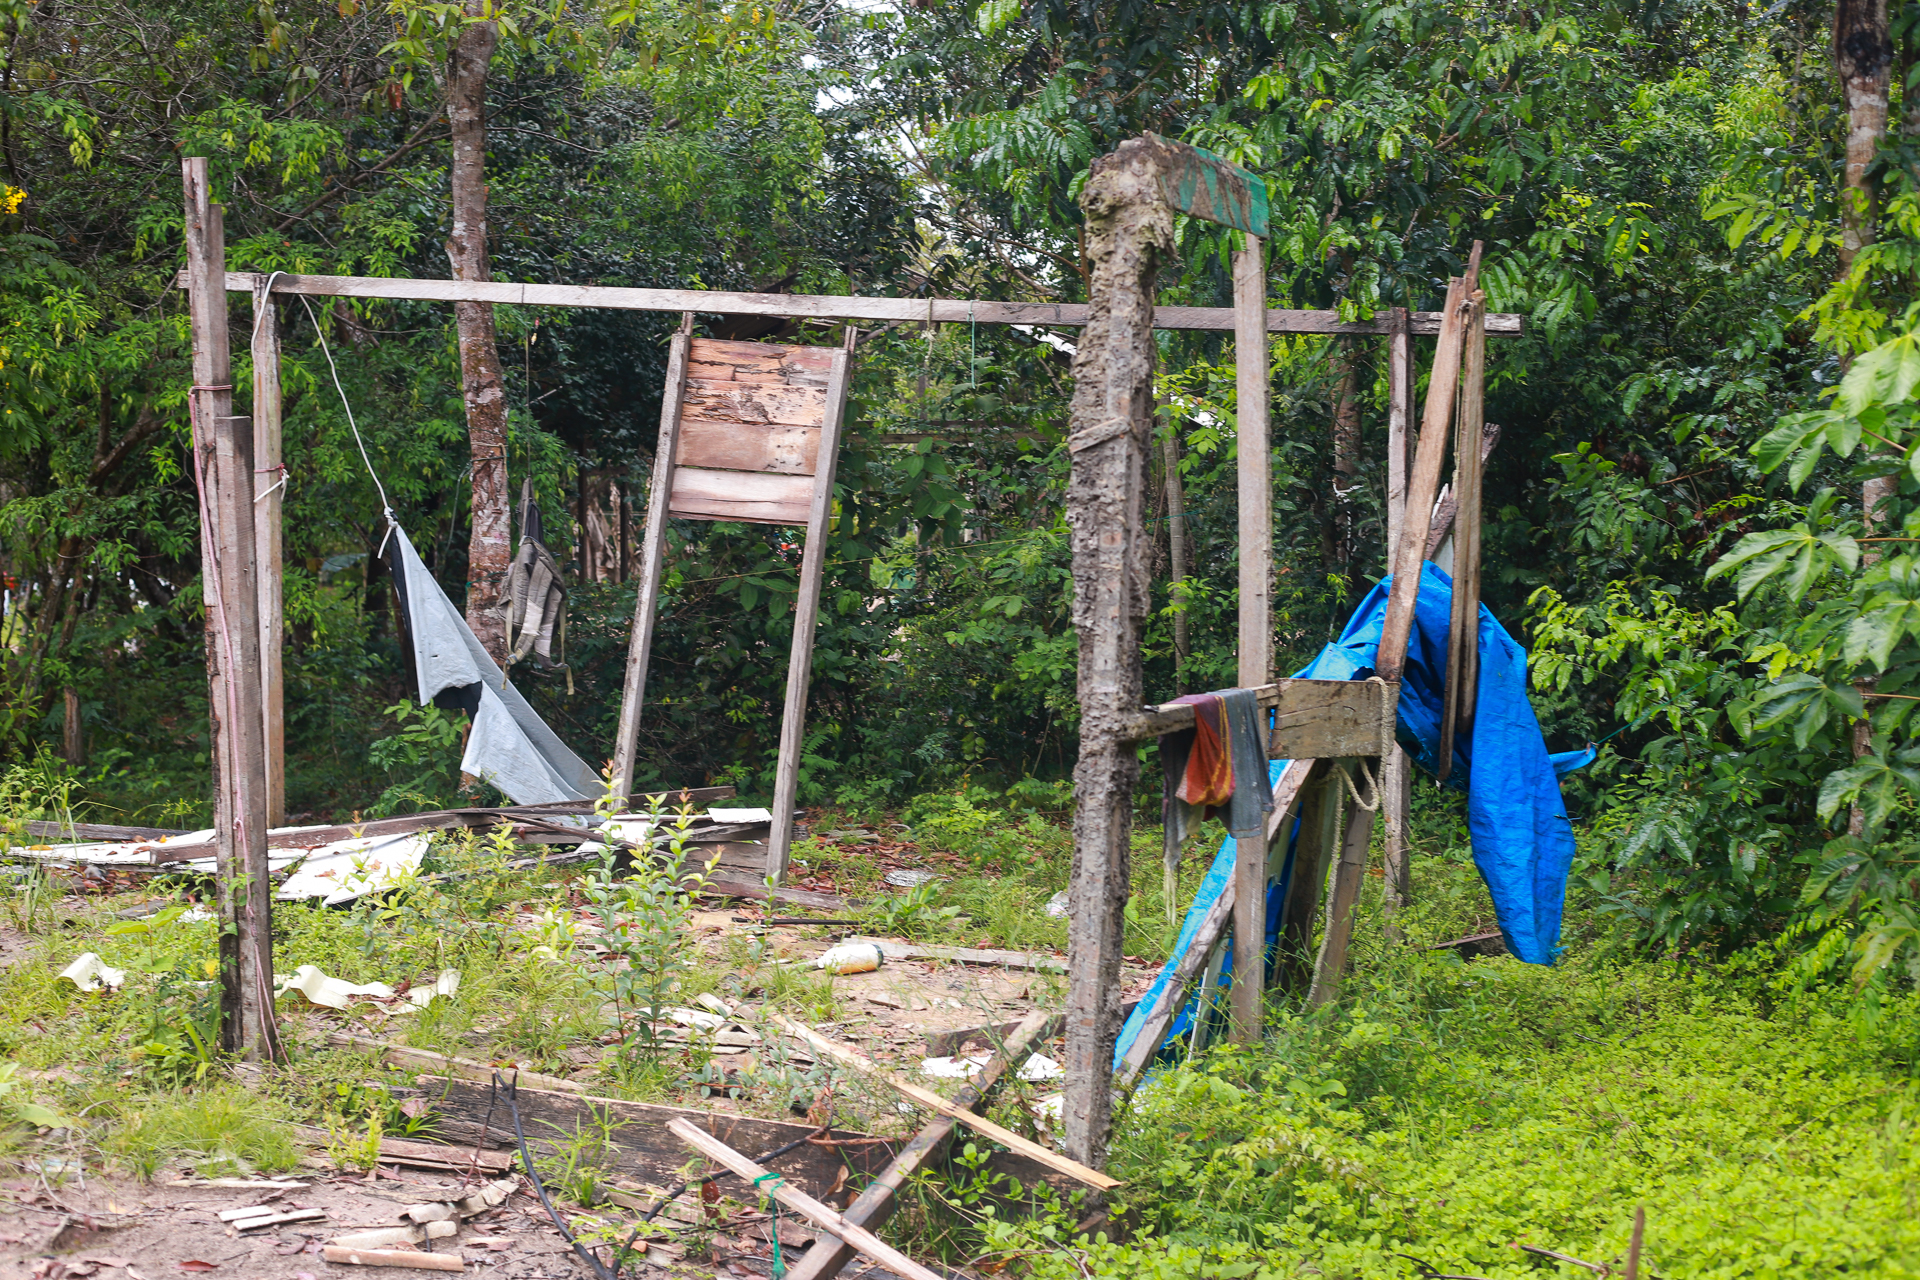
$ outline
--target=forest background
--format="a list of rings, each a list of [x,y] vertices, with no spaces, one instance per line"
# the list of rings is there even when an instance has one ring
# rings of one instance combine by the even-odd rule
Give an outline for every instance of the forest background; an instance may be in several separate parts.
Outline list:
[[[1526,316],[1526,335],[1489,344],[1488,418],[1504,428],[1487,476],[1486,603],[1534,653],[1535,704],[1555,750],[1605,739],[1600,761],[1566,786],[1582,842],[1579,889],[1630,943],[1728,954],[1758,942],[1878,984],[1920,959],[1910,877],[1920,756],[1907,727],[1920,621],[1913,389],[1920,380],[1920,4],[1667,2],[1228,4],[990,0],[980,6],[600,0],[475,5],[347,0],[0,0],[0,568],[6,573],[0,743],[12,788],[58,784],[101,820],[197,826],[208,814],[207,720],[195,500],[187,459],[188,350],[178,157],[211,156],[234,270],[447,277],[452,229],[448,54],[481,23],[499,36],[486,71],[488,254],[497,280],[1048,301],[1084,298],[1075,196],[1091,159],[1144,129],[1207,146],[1265,177],[1272,197],[1271,302],[1369,317],[1392,305],[1432,309],[1475,238],[1486,241],[1489,308]],[[1072,332],[900,324],[862,334],[814,672],[801,799],[872,812],[929,792],[966,811],[1064,810],[1076,732],[1062,449]],[[409,705],[379,546],[385,525],[318,343],[323,334],[396,514],[456,602],[468,586],[474,459],[454,315],[425,303],[285,305],[288,809],[315,820],[444,804],[457,794],[458,722]],[[570,678],[525,675],[534,703],[585,758],[609,755],[632,596],[632,528],[642,514],[672,316],[497,307],[492,348],[504,382],[507,489],[531,479],[570,586]],[[675,522],[637,781],[769,790],[798,561],[794,530]],[[1270,346],[1280,671],[1311,657],[1383,568],[1385,363],[1379,340],[1280,336]],[[1233,350],[1219,335],[1162,334],[1150,691],[1231,684],[1235,609]],[[1161,301],[1225,306],[1228,239],[1187,222]],[[825,344],[834,330],[702,317],[703,332]],[[1190,569],[1170,579],[1167,467],[1184,488]],[[1421,811],[1446,824],[1454,801],[1422,783]]]

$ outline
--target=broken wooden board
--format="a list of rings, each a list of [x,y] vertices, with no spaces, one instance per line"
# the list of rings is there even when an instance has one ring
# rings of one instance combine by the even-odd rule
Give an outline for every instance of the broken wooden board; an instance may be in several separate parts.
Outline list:
[[[1220,224],[1263,238],[1269,236],[1270,216],[1268,193],[1263,180],[1207,150],[1184,143],[1171,141],[1148,131],[1141,140],[1157,157],[1156,183],[1165,202],[1186,215]]]
[[[522,1087],[584,1094],[584,1087],[571,1081],[525,1070],[513,1065],[501,1066],[397,1044],[347,1032],[331,1032],[327,1038],[330,1046],[356,1049],[373,1054],[391,1065],[490,1083],[495,1074],[510,1081],[517,1079]]]
[[[808,523],[817,475],[830,472],[819,455],[829,408],[832,349],[693,338],[688,344],[687,369],[681,395],[668,512],[675,517],[800,526]]]
[[[1066,961],[1050,953],[1036,953],[974,948],[909,944],[896,939],[861,936],[853,936],[844,940],[850,943],[867,943],[877,946],[888,959],[913,959],[984,965],[1039,972],[1066,972]]]
[[[1394,746],[1395,690],[1378,679],[1347,681],[1287,679],[1257,689],[1259,706],[1276,711],[1274,727],[1269,737],[1268,754],[1272,759],[1306,759],[1383,756]],[[1147,709],[1124,725],[1125,737],[1137,741],[1193,727],[1193,706],[1170,703]]]
[[[522,1085],[517,1096],[524,1132],[533,1151],[547,1154],[603,1117],[611,1125],[608,1172],[655,1186],[674,1186],[687,1159],[685,1147],[666,1130],[668,1120],[686,1117],[737,1150],[756,1155],[813,1134],[817,1127],[806,1123],[766,1120],[734,1114],[532,1089]],[[832,1189],[844,1168],[863,1180],[883,1170],[910,1138],[871,1140],[871,1135],[836,1129],[826,1138],[807,1143],[768,1162],[773,1169],[818,1195]],[[447,1123],[442,1128],[457,1132],[463,1141],[475,1141],[483,1131],[489,1144],[503,1148],[513,1143],[512,1119],[502,1092],[496,1093],[489,1085],[455,1078],[422,1076],[419,1083]],[[1044,1184],[1063,1194],[1078,1186],[1033,1160],[1007,1152],[991,1154],[985,1171],[1014,1179],[1024,1189]],[[739,1188],[722,1188],[739,1199]]]

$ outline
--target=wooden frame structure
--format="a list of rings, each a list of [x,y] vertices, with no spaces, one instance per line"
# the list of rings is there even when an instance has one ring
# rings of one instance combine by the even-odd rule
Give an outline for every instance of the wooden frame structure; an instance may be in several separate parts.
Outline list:
[[[674,487],[694,313],[783,317],[847,323],[849,351],[857,324],[976,323],[1083,329],[1069,445],[1076,485],[1098,468],[1117,522],[1075,533],[1076,621],[1095,642],[1093,686],[1082,641],[1082,761],[1107,769],[1097,804],[1082,802],[1076,828],[1066,1124],[1070,1154],[1097,1165],[1104,1148],[1126,882],[1125,816],[1114,809],[1114,784],[1130,784],[1134,742],[1179,719],[1179,708],[1140,709],[1137,620],[1145,614],[1141,502],[1152,401],[1150,335],[1154,329],[1228,332],[1259,359],[1239,361],[1240,682],[1288,713],[1271,737],[1270,753],[1297,760],[1278,790],[1287,797],[1236,872],[1238,911],[1250,921],[1292,796],[1315,819],[1312,882],[1337,843],[1342,850],[1333,906],[1349,901],[1366,853],[1358,819],[1337,835],[1337,772],[1312,760],[1378,758],[1387,823],[1390,900],[1404,895],[1405,760],[1391,741],[1399,666],[1381,665],[1382,686],[1272,680],[1270,475],[1265,334],[1385,335],[1390,348],[1389,531],[1395,569],[1418,568],[1442,457],[1452,386],[1465,340],[1520,333],[1520,316],[1488,314],[1457,287],[1441,312],[1392,311],[1368,322],[1341,321],[1337,313],[1265,306],[1264,197],[1235,187],[1247,177],[1207,154],[1149,137],[1123,146],[1144,185],[1106,195],[1119,222],[1136,212],[1125,252],[1113,258],[1114,237],[1089,236],[1095,283],[1089,304],[797,295],[225,271],[219,206],[211,201],[204,159],[186,159],[189,267],[179,277],[194,302],[196,440],[226,461],[202,478],[208,520],[202,536],[235,625],[245,624],[253,657],[223,665],[210,647],[223,882],[265,892],[264,831],[284,809],[280,599],[281,390],[276,298],[294,296],[604,308],[683,313],[666,400],[615,759],[621,795],[628,794],[669,515],[724,519]],[[784,873],[840,419],[851,362],[846,349],[834,356],[831,426],[823,415],[804,516],[808,533],[783,722],[769,874]],[[1172,206],[1240,228],[1232,308],[1155,307],[1150,286],[1155,254],[1170,251]],[[252,297],[253,419],[244,442],[231,411],[223,288]],[[1410,338],[1419,333],[1441,337],[1419,456],[1409,474],[1405,457],[1414,383]],[[1235,1031],[1244,1038],[1259,1034],[1260,990],[1256,982],[1235,985]],[[220,754],[223,697],[261,729],[241,732],[232,762]],[[1332,991],[1345,945],[1318,957],[1314,993]],[[769,436],[757,445],[769,465],[723,467],[724,471],[778,473],[780,450]],[[232,932],[241,955],[267,933],[248,913]],[[1410,621],[1412,577],[1397,576],[1393,609]],[[271,1053],[271,999],[263,1028],[248,1030],[249,1045]],[[1312,913],[1289,906],[1289,927],[1309,937]],[[1125,325],[1115,329],[1115,282],[1126,291]],[[767,516],[800,524],[792,502]],[[1083,611],[1081,596],[1105,603]]]

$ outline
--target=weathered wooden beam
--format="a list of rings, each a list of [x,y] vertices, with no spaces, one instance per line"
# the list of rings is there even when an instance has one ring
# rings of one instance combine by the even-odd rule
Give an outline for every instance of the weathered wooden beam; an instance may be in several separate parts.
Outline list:
[[[251,341],[254,478],[253,529],[258,577],[258,596],[265,745],[267,824],[274,827],[285,823],[285,760],[283,630],[284,624],[282,518],[286,473],[283,462],[282,398],[277,307],[266,291],[264,282],[254,291]]]
[[[1297,679],[1281,680],[1256,689],[1259,705],[1276,713],[1268,744],[1269,759],[1306,759],[1378,754],[1393,742],[1393,691],[1380,680],[1344,681]],[[1194,713],[1192,705],[1169,703],[1139,711],[1122,723],[1121,732],[1132,742],[1194,727]]]
[[[807,528],[798,585],[774,789],[774,818],[768,845],[765,873],[771,886],[783,883],[788,867],[793,829],[793,819],[804,740],[813,649],[825,563],[829,545],[839,441],[850,382],[856,329],[848,326],[845,347],[831,355],[815,470],[807,513]]]
[[[1484,294],[1477,291],[1470,298],[1473,310],[1467,321],[1456,435],[1456,530],[1447,673],[1436,776],[1442,783],[1450,776],[1457,735],[1470,731],[1475,709],[1479,668],[1478,639],[1480,547],[1482,504],[1485,336],[1475,332],[1473,317],[1485,310]]]
[[[282,274],[274,278],[273,293],[445,302],[476,301],[520,305],[577,307],[732,315],[752,315],[844,321],[1007,324],[1073,328],[1088,324],[1089,304],[739,293],[720,291],[636,289],[593,286]],[[1366,335],[1390,332],[1391,321],[1385,316],[1362,322],[1340,321],[1338,312],[1268,308],[1265,321],[1269,332]],[[1230,332],[1236,328],[1234,308],[1154,307],[1150,323],[1155,329]],[[1496,314],[1486,317],[1490,336],[1517,336],[1524,330],[1522,315]],[[1414,312],[1410,321],[1413,334],[1434,334],[1440,331],[1442,312]],[[265,273],[227,272],[229,290],[250,293]]]
[[[1343,761],[1348,781],[1342,781],[1336,772],[1331,785],[1339,786],[1349,805],[1339,856],[1328,888],[1326,921],[1309,994],[1309,1005],[1316,1008],[1336,998],[1345,968],[1352,932],[1353,916],[1368,859],[1374,812],[1353,801],[1346,791],[1361,762]],[[1375,771],[1376,785],[1371,797],[1358,787],[1362,799],[1378,806],[1378,775]]]
[[[1153,410],[1153,291],[1158,266],[1173,255],[1173,209],[1160,198],[1157,153],[1135,138],[1095,162],[1081,194],[1091,307],[1073,359],[1066,518],[1071,531],[1072,619],[1078,637],[1077,700],[1082,715],[1075,787],[1074,849],[1070,877],[1069,972],[1063,1125],[1066,1150],[1075,1160],[1096,1167],[1104,1163],[1111,1122],[1111,1068],[1119,1025],[1125,908],[1130,892],[1131,813],[1139,763],[1128,727],[1143,702],[1142,632],[1150,604],[1149,541],[1145,519],[1145,477]]]
[[[672,490],[689,351],[691,316],[687,316],[670,344],[660,426],[653,463],[634,614],[617,723],[611,784],[614,795],[629,796],[638,749],[639,732],[664,563],[667,514]]]
[[[253,1062],[281,1057],[273,1006],[271,906],[268,881],[265,737],[253,510],[255,493],[252,429],[247,419],[235,417],[224,274],[224,238],[221,207],[213,202],[206,157],[183,158],[183,184],[193,355],[189,403],[192,422],[192,461],[199,499],[209,681],[215,828],[221,928],[219,936],[223,1047]]]
[[[1412,423],[1415,385],[1409,317],[1403,308],[1392,312],[1393,330],[1388,342],[1388,379],[1389,389],[1387,513],[1387,565],[1393,566],[1405,521],[1408,474],[1408,434]],[[1383,913],[1390,936],[1396,935],[1392,915],[1410,900],[1410,850],[1407,827],[1410,805],[1410,759],[1396,742],[1381,758],[1382,808],[1385,880]]]

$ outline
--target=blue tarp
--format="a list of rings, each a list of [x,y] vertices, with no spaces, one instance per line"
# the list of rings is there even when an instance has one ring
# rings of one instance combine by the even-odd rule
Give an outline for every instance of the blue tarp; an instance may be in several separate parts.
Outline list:
[[[1593,749],[1550,756],[1526,692],[1526,653],[1482,605],[1479,618],[1480,675],[1471,741],[1455,741],[1453,770],[1447,784],[1467,791],[1470,835],[1475,861],[1491,891],[1499,927],[1511,953],[1525,962],[1550,965],[1557,952],[1566,880],[1575,843],[1557,778],[1592,761]],[[1398,704],[1398,738],[1418,765],[1432,773],[1437,756],[1451,609],[1451,579],[1436,565],[1425,563]],[[1295,676],[1316,679],[1348,679],[1370,675],[1377,652],[1391,578],[1378,583],[1358,606],[1341,637]],[[1193,943],[1201,921],[1231,880],[1236,844],[1230,836],[1222,844],[1188,913],[1170,959],[1119,1035],[1114,1062],[1119,1064],[1178,962]],[[1292,865],[1291,848],[1281,873],[1268,888],[1267,941],[1272,947]],[[1288,761],[1272,761],[1271,776],[1277,780]],[[1168,1034],[1178,1033],[1190,1017],[1184,1013]]]

